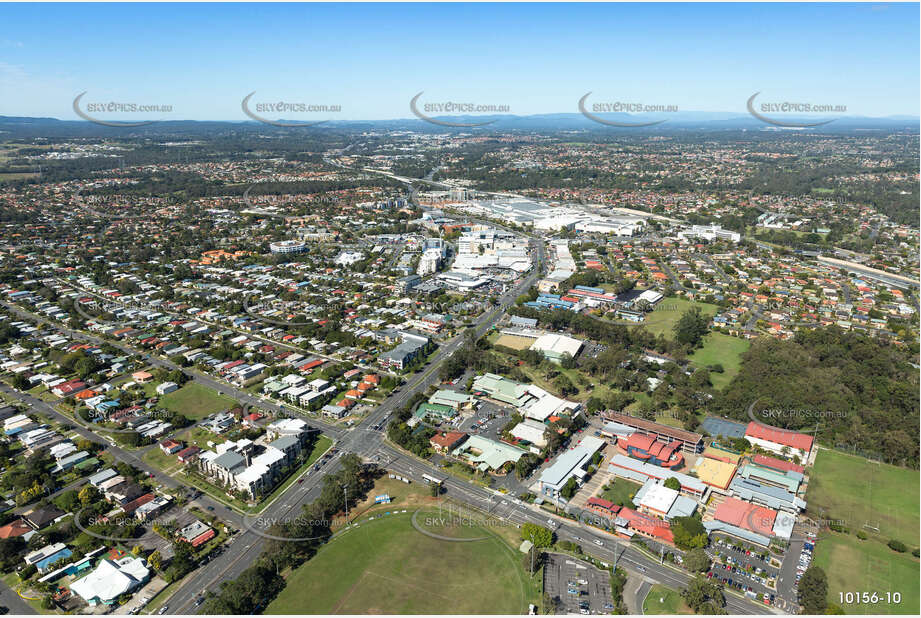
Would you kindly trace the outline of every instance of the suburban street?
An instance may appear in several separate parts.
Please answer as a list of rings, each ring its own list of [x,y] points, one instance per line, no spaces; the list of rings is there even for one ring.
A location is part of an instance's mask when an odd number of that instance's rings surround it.
[[[438,383],[440,366],[465,341],[463,333],[442,344],[431,361],[396,393],[391,395],[349,430],[309,417],[310,425],[333,437],[337,449],[357,454],[365,460],[417,480],[425,473],[445,477],[435,466],[408,456],[385,441],[385,429],[373,430],[374,425],[386,425],[386,419],[415,395]],[[228,542],[225,550],[205,568],[199,568],[180,583],[165,605],[165,614],[194,614],[196,600],[206,591],[216,591],[220,583],[237,577],[256,560],[262,551],[265,538],[246,527],[240,514],[206,496],[195,501],[215,510],[216,514],[242,530]],[[679,569],[663,564],[608,534],[578,522],[559,518],[555,530],[560,539],[576,542],[598,559],[633,571],[650,581],[678,589],[686,585],[689,575]],[[242,404],[288,413],[293,410],[262,399],[206,374],[181,368],[172,362],[116,342],[64,327],[9,303],[2,302],[9,310],[23,317],[58,328],[69,336],[99,344],[108,344],[128,354],[142,354],[152,365],[169,370],[179,369],[196,382],[229,395]],[[500,517],[510,525],[530,523],[547,526],[547,513],[521,503],[515,498],[448,476],[444,484],[449,498]],[[293,484],[260,513],[261,518],[279,520],[294,517],[319,495],[324,475],[335,472],[339,466],[339,458],[333,458],[317,473],[305,475],[301,482]],[[0,384],[4,392],[45,413],[73,426],[80,436],[102,444],[119,459],[155,476],[168,487],[177,488],[182,484],[145,463],[137,454],[115,446],[90,428],[59,412],[45,402]],[[542,241],[531,238],[535,267],[500,298],[498,305],[479,319],[473,327],[476,337],[481,337],[500,321],[516,298],[535,284],[545,263],[545,247]],[[727,608],[732,614],[755,614],[776,611],[727,592]],[[499,505],[507,507],[513,505],[501,515],[495,514]]]

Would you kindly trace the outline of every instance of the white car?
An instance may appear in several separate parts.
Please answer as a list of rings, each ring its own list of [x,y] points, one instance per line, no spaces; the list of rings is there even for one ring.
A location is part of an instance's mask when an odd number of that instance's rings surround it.
[[[603,547],[603,543],[601,540],[595,539],[594,542],[597,546],[599,546]]]

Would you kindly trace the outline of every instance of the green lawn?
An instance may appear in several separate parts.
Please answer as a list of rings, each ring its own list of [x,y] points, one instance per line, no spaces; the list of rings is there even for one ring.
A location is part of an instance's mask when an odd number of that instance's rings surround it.
[[[643,604],[643,613],[659,615],[664,614],[690,614],[692,613],[683,601],[678,592],[659,584],[654,584],[650,590]]]
[[[704,339],[704,345],[689,356],[689,360],[696,365],[702,367],[721,363],[724,369],[723,373],[710,372],[711,382],[716,389],[721,389],[726,386],[739,371],[741,364],[741,356],[750,348],[750,341],[716,332],[711,332]]]
[[[843,520],[845,526],[854,534],[868,523],[880,528],[879,539],[885,542],[893,538],[900,540],[911,548],[919,547],[919,527],[921,523],[919,516],[919,472],[884,464],[869,463],[866,459],[832,450],[821,450],[817,456],[807,492],[807,499],[810,514],[817,518]]]
[[[159,398],[160,405],[167,409],[181,414],[189,418],[196,419],[205,417],[211,414],[227,410],[237,405],[236,401],[229,397],[220,395],[214,390],[194,382],[189,382],[177,390]]]
[[[694,306],[699,307],[704,315],[714,316],[718,309],[716,305],[693,301],[678,297],[663,299],[652,313],[648,315],[642,325],[654,335],[663,334],[668,340],[674,336],[673,328],[685,311]]]
[[[828,577],[828,602],[838,605],[848,614],[904,614],[917,615],[919,611],[919,562],[907,552],[901,554],[893,551],[884,544],[871,539],[862,542],[852,535],[829,533],[820,538],[815,551],[815,564],[823,569]],[[855,592],[877,593],[882,600],[875,604],[848,604],[842,601],[840,593]],[[902,602],[898,605],[886,603],[885,592],[900,592]],[[917,482],[914,487],[917,491]]]
[[[614,480],[612,476],[612,480],[607,482],[609,486],[613,481],[613,486],[606,490],[602,491],[601,497],[611,501],[622,506],[626,506],[633,508],[631,497],[641,488],[640,484],[632,482],[622,478]]]
[[[522,567],[520,554],[487,529],[473,526],[439,525],[431,520],[444,516],[435,511],[418,513],[417,523],[437,534],[457,538],[488,537],[481,541],[455,542],[441,540],[422,534],[411,526],[411,513],[378,517],[373,520],[364,520],[327,544],[309,561],[288,576],[286,589],[264,610],[266,614],[520,614],[527,613],[528,602],[540,602]]]

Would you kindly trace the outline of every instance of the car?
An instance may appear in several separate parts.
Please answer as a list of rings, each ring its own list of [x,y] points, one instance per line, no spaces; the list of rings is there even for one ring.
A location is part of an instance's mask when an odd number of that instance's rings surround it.
[[[548,525],[552,527],[556,525],[555,524],[554,520],[550,519],[547,520]]]
[[[160,608],[160,609],[157,613],[157,615],[161,615],[165,613],[168,609],[168,606],[166,605]]]
[[[148,596],[144,596],[146,597],[141,598],[140,603],[141,606],[145,605],[150,601],[150,597]]]
[[[194,604],[196,608],[197,607],[204,603],[205,599],[204,597],[200,597],[196,599]]]
[[[212,511],[213,512],[215,510],[213,506],[208,506],[206,507],[208,511]]]
[[[646,569],[643,567],[638,565],[637,570],[642,573],[646,573]]]
[[[299,478],[297,482],[298,484],[302,484],[304,480],[303,478]]]
[[[710,579],[713,577],[713,572],[711,571],[707,573],[707,578]]]

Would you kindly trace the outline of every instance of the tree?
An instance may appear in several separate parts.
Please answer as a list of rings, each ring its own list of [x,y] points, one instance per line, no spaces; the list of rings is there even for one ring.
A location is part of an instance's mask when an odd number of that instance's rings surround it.
[[[578,483],[574,477],[570,477],[561,489],[560,492],[563,497],[567,500],[570,500],[574,496],[578,489]]]
[[[687,604],[698,614],[725,614],[725,598],[720,586],[698,575],[694,579],[690,581],[687,587],[680,592]]]
[[[695,517],[675,517],[671,523],[671,528],[675,545],[680,549],[688,550],[705,547],[707,543],[707,533],[700,520]]]
[[[12,537],[4,539],[0,539],[0,571],[6,572],[14,568],[21,561],[20,553],[26,549],[26,542],[20,537]]]
[[[686,553],[684,557],[684,565],[687,570],[694,573],[701,573],[706,572],[710,569],[711,561],[705,550],[701,548],[696,548]]]
[[[826,574],[821,568],[813,565],[808,568],[804,573],[798,586],[799,600],[805,614],[822,614],[826,611],[827,603],[828,586]]]
[[[147,561],[148,565],[155,569],[155,570],[160,571],[162,564],[162,557],[159,551],[160,550],[156,550],[148,556]]]
[[[907,551],[907,546],[902,542],[893,538],[892,540],[888,541],[887,545],[893,550],[900,553],[903,553]]]
[[[680,491],[681,487],[680,481],[675,477],[670,477],[663,483],[665,487],[676,491]]]
[[[81,504],[85,507],[95,502],[99,499],[99,492],[93,485],[86,485],[79,491],[78,497]]]
[[[675,335],[675,341],[680,344],[687,345],[693,348],[697,346],[703,337],[708,331],[709,317],[702,314],[699,307],[692,307],[684,312],[673,328]]]
[[[521,529],[521,538],[532,542],[536,548],[550,547],[553,542],[553,532],[545,527],[530,523],[524,523]]]

